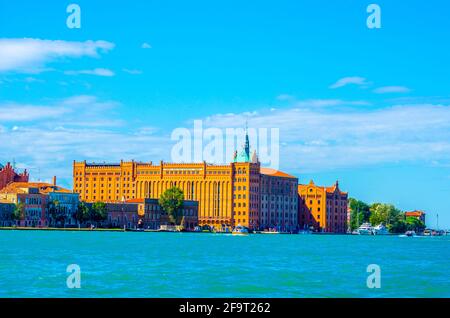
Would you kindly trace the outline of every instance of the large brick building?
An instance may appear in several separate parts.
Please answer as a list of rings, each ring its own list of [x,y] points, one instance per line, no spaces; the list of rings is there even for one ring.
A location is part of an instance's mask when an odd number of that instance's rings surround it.
[[[255,229],[277,226],[280,230],[287,231],[297,228],[297,178],[275,170],[262,169],[255,152],[251,157],[248,135],[246,141],[241,153],[235,153],[233,162],[227,165],[215,165],[204,163],[166,163],[162,161],[158,164],[131,161],[114,164],[100,164],[81,162],[73,162],[73,178],[74,192],[80,193],[80,199],[87,202],[117,202],[122,200],[152,198],[157,200],[162,193],[171,187],[176,186],[182,190],[186,200],[198,201],[198,211],[200,225],[208,225],[221,228],[240,224]]]
[[[17,173],[14,169],[9,162],[4,166],[0,163],[0,190],[7,186],[9,184],[13,182],[28,182],[29,178],[29,177],[28,173],[26,169],[21,173]]]
[[[299,184],[298,187],[299,202],[298,207],[298,214],[299,224],[301,228],[308,229],[312,228],[316,231],[322,232],[339,233],[345,233],[347,229],[348,193],[341,191],[337,182],[331,187],[318,186],[311,180],[309,184]]]

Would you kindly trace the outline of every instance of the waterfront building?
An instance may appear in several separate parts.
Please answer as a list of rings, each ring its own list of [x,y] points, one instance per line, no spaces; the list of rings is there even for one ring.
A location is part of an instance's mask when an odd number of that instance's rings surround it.
[[[40,188],[40,192],[48,196],[47,200],[49,204],[52,204],[56,210],[56,214],[62,216],[64,220],[60,225],[69,226],[73,226],[77,225],[77,221],[74,216],[78,208],[79,202],[79,194],[71,191],[67,189],[56,186],[56,177],[53,178],[52,186],[46,186]],[[49,214],[46,220],[50,220],[51,216]],[[57,222],[53,222],[54,225]]]
[[[425,220],[426,214],[424,211],[416,210],[413,211],[405,212],[405,217],[413,217],[421,221],[425,224]]]
[[[69,205],[72,212],[77,204],[75,197],[78,198],[78,194],[72,194],[71,191],[52,184],[41,182],[14,182],[9,184],[0,191],[0,200],[4,202],[8,202],[16,205],[21,204],[23,209],[22,214],[22,220],[16,221],[16,225],[21,226],[40,227],[49,225],[48,204],[50,202],[49,198],[58,198],[61,203],[61,208],[66,209]]]
[[[139,219],[138,210],[138,203],[130,202],[110,202],[105,204],[106,205],[107,219],[101,223],[103,227],[118,228],[125,228],[132,229],[137,228]],[[91,208],[92,204],[88,202],[87,207]]]
[[[9,162],[4,166],[0,163],[0,190],[7,186],[9,183],[16,182],[28,182],[29,177],[28,173],[26,169],[21,173],[17,173],[14,169]]]
[[[38,183],[16,182],[11,183],[0,191],[0,200],[6,201],[17,205],[22,204],[22,219],[15,222],[17,226],[25,226],[36,227],[47,226],[46,214],[47,202],[47,196],[39,192],[39,187],[42,185]]]
[[[298,197],[297,193],[298,179],[295,177],[286,173],[267,168],[261,168],[261,180],[260,185],[261,191],[259,219],[262,228],[275,228],[280,231],[293,231],[298,229]]]
[[[344,192],[339,189],[339,183],[337,182],[331,187],[318,186],[311,180],[309,184],[298,184],[298,191],[299,198],[298,209],[298,220],[301,228],[312,228],[316,231],[334,233],[345,233],[347,229],[348,193]]]
[[[7,201],[0,201],[0,227],[5,227],[12,226],[16,223],[13,219],[13,213],[16,205]]]
[[[288,185],[294,190],[299,179],[274,170],[261,169],[260,163],[255,152],[251,155],[248,134],[241,152],[235,152],[232,163],[225,165],[215,165],[204,162],[200,163],[167,163],[161,161],[158,165],[151,162],[145,163],[136,161],[115,163],[86,163],[86,161],[73,163],[73,178],[74,192],[80,193],[80,199],[87,202],[118,202],[122,200],[151,198],[158,199],[164,191],[175,186],[180,188],[183,192],[186,200],[198,201],[198,216],[200,225],[210,225],[220,230],[230,226],[240,225],[255,229],[271,226],[279,226],[283,230],[288,230],[296,227],[297,209],[297,191],[285,192]],[[272,185],[265,188],[264,196],[272,201],[272,190],[274,194],[273,199],[288,201],[287,209],[285,204],[278,204],[278,209],[268,206],[264,212],[264,220],[261,215],[261,182]]]
[[[122,202],[114,202],[106,203],[107,216],[107,220],[103,222],[103,226],[107,227],[135,229],[139,228],[146,229],[159,230],[161,226],[169,223],[169,216],[164,212],[157,199],[146,199],[132,199]],[[179,212],[181,216],[182,225],[188,230],[193,230],[198,224],[198,201],[193,201],[185,200]],[[87,203],[88,207],[91,207],[91,203]]]
[[[162,208],[159,204],[157,199],[137,199],[142,201],[139,205],[142,212],[144,212],[144,218],[143,220],[144,228],[149,229],[159,229],[161,225],[167,224],[171,223],[170,222],[169,216],[164,212]],[[193,231],[198,224],[198,202],[190,200],[185,200],[179,212],[181,216],[181,224],[186,230]]]

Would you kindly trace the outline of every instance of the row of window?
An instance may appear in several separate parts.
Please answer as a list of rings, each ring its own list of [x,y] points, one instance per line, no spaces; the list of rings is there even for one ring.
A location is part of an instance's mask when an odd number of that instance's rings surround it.
[[[133,181],[132,178],[128,177],[122,177],[124,178],[117,177],[116,176],[115,181],[120,181],[122,178],[122,181]],[[75,181],[88,181],[91,179],[88,177],[84,177],[86,178],[75,178]],[[99,178],[97,179],[101,182],[104,182],[106,178],[101,177],[103,178]],[[97,180],[96,176],[95,178],[94,176],[91,181],[92,181],[96,182]],[[106,179],[110,182],[114,179],[110,177]]]

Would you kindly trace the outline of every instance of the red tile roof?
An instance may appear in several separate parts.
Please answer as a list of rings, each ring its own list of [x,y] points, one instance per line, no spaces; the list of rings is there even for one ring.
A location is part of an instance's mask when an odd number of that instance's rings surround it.
[[[288,178],[297,179],[297,177],[293,176],[275,169],[261,167],[260,170],[260,171],[262,174],[267,175],[279,177],[283,177]]]
[[[405,216],[418,217],[420,217],[426,213],[422,211],[411,211],[409,212],[405,212]]]
[[[14,182],[9,184],[4,188],[0,191],[0,193],[25,193],[27,192],[23,189],[34,188],[38,188],[40,193],[46,194],[50,192],[72,193],[73,192],[69,190],[58,186],[54,186],[53,184],[42,182]]]

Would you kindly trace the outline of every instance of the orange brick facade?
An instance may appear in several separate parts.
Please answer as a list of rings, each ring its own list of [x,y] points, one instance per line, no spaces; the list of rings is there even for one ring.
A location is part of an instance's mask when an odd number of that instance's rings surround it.
[[[299,202],[298,213],[299,223],[300,227],[305,229],[312,228],[316,231],[320,231],[334,233],[345,233],[347,229],[348,193],[340,191],[338,181],[333,187],[324,187],[315,185],[313,181],[306,185],[300,183],[298,187]]]
[[[186,200],[199,201],[199,225],[211,225],[218,227],[225,225],[234,226],[238,224],[252,228],[258,228],[271,225],[281,225],[285,228],[294,228],[297,224],[297,207],[295,187],[298,181],[295,177],[274,177],[279,186],[280,180],[287,179],[290,184],[290,192],[281,186],[285,192],[282,200],[289,200],[289,208],[285,211],[284,206],[277,209],[277,213],[283,216],[280,223],[275,222],[276,218],[267,217],[268,223],[262,223],[260,218],[261,202],[261,179],[270,181],[272,176],[261,173],[260,163],[231,163],[227,165],[211,165],[204,163],[178,164],[161,162],[157,165],[132,161],[118,164],[89,164],[85,162],[73,162],[73,177],[74,191],[80,194],[80,200],[91,202],[101,201],[106,202],[115,202],[132,199],[159,198],[163,192],[174,186],[179,187],[183,192]],[[270,197],[271,186],[268,191],[265,196]]]

